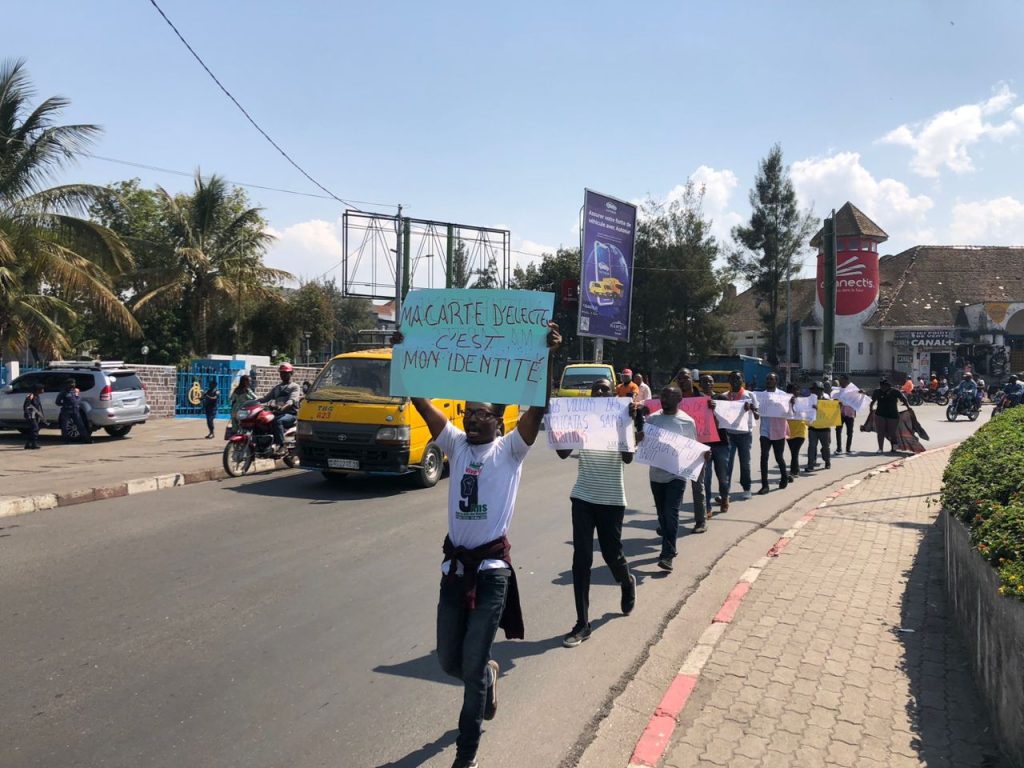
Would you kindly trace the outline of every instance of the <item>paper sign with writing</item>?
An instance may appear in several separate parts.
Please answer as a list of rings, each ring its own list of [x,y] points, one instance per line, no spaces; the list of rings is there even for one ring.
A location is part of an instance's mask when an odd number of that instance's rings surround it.
[[[710,397],[685,398],[680,401],[679,408],[694,420],[698,439],[703,443],[712,443],[717,442],[721,439],[718,433],[714,414],[716,412],[708,407]]]
[[[840,403],[836,400],[826,399],[821,399],[817,402],[816,417],[810,426],[815,429],[824,429],[839,426],[841,423]]]
[[[582,397],[578,398],[552,398],[545,419],[545,426],[549,447],[560,450],[585,449],[604,451],[633,452],[636,446],[633,420],[629,414],[630,398]]]
[[[401,307],[400,325],[405,341],[393,349],[390,395],[434,398],[438,397],[510,404],[544,405],[546,397],[548,375],[547,324],[552,318],[554,294],[529,291],[460,289],[423,289],[411,291]]]
[[[656,467],[677,476],[696,481],[700,476],[705,464],[705,454],[709,450],[707,446],[677,433],[648,424],[644,431],[644,437],[637,447],[635,462]]]
[[[866,395],[860,392],[855,385],[851,384],[839,393],[838,399],[840,403],[853,409],[858,412],[865,410],[870,405],[870,398]]]
[[[816,415],[815,407],[817,402],[817,397],[813,395],[803,397],[797,397],[794,402],[792,418],[796,420],[813,421]]]
[[[758,407],[762,418],[792,418],[792,413],[790,409],[792,395],[779,391],[770,392],[766,391],[754,393],[758,401]]]
[[[747,403],[743,401],[716,401],[714,413],[719,427],[725,429],[738,432],[750,432],[752,428],[752,418],[746,408]]]

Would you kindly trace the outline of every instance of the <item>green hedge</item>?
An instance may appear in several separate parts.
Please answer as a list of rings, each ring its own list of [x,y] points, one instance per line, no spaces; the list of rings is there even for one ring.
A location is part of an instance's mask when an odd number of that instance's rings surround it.
[[[954,450],[944,474],[942,500],[943,508],[968,525],[974,547],[998,570],[1001,580],[1000,593],[1024,600],[1024,407],[1017,407],[994,418]]]

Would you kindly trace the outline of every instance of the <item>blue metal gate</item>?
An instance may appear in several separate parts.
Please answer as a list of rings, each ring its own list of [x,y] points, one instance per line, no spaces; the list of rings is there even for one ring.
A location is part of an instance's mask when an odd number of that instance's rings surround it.
[[[175,416],[185,418],[205,417],[205,410],[203,400],[204,394],[211,383],[215,383],[220,395],[217,413],[219,418],[230,418],[230,395],[238,377],[238,372],[228,371],[221,366],[211,367],[193,365],[190,370],[177,372]]]

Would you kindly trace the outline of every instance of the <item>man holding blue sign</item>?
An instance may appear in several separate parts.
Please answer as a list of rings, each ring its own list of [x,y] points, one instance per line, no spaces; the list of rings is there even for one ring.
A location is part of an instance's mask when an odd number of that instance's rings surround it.
[[[448,532],[443,543],[442,577],[437,615],[437,653],[443,671],[464,681],[464,694],[456,743],[457,755],[452,768],[475,768],[483,721],[494,718],[497,708],[498,663],[490,659],[491,648],[499,625],[509,639],[522,639],[524,631],[515,573],[511,563],[507,533],[514,510],[523,461],[537,437],[545,410],[544,401],[531,404],[511,434],[498,437],[497,431],[505,408],[501,404],[467,400],[464,418],[464,431],[457,428],[428,398],[412,396],[411,401],[428,426],[433,440],[449,458]],[[542,335],[540,350],[525,349],[526,354],[547,356],[559,347],[562,338],[555,323],[546,322],[546,352]],[[406,339],[401,329],[392,336],[397,351]],[[547,389],[545,359],[545,398]],[[479,394],[489,394],[485,387]]]

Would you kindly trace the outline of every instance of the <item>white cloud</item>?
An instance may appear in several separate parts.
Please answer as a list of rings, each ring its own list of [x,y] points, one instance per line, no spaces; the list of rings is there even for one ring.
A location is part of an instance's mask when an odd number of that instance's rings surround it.
[[[733,194],[738,185],[738,179],[735,173],[728,169],[718,170],[706,165],[700,165],[686,180],[693,183],[699,192],[702,188],[704,193],[703,206],[704,216],[712,222],[711,231],[720,245],[727,245],[731,240],[731,229],[743,221],[743,216],[729,208]],[[655,198],[656,203],[670,203],[682,200],[686,192],[687,184],[677,184],[661,199]],[[633,201],[639,205],[644,201]]]
[[[1012,118],[1000,123],[989,122],[984,119],[1002,114],[1015,102],[1017,97],[1006,84],[1000,84],[990,98],[979,103],[966,105],[943,111],[920,123],[912,125],[902,124],[878,140],[883,143],[909,147],[914,152],[910,168],[923,177],[936,178],[943,166],[958,174],[974,171],[974,162],[968,151],[970,146],[987,137],[997,141],[1018,132],[1019,128],[1013,119],[1024,120],[1024,114],[1019,106],[1012,114]]]
[[[953,206],[950,230],[950,241],[956,244],[1000,245],[1024,245],[1024,203],[1012,197],[1006,196],[989,200],[966,202],[958,202]]]
[[[317,278],[336,265],[339,269],[331,274],[341,283],[340,263],[342,259],[342,227],[341,218],[332,223],[319,218],[291,225],[280,230],[270,227],[267,231],[277,239],[271,244],[264,262],[269,266],[289,271],[298,278],[309,280]]]
[[[877,179],[862,165],[859,152],[843,152],[822,158],[811,158],[795,162],[791,165],[791,177],[802,206],[815,206],[815,212],[820,216],[825,215],[827,209],[839,207],[847,201],[853,203],[887,232],[895,247],[901,249],[911,245],[935,242],[935,235],[928,226],[927,215],[935,204],[927,195],[912,195],[906,184],[892,178]]]
[[[543,254],[554,254],[557,250],[556,246],[547,245],[526,239],[513,239],[511,259],[513,269],[517,266],[523,268],[532,263],[539,263]]]

